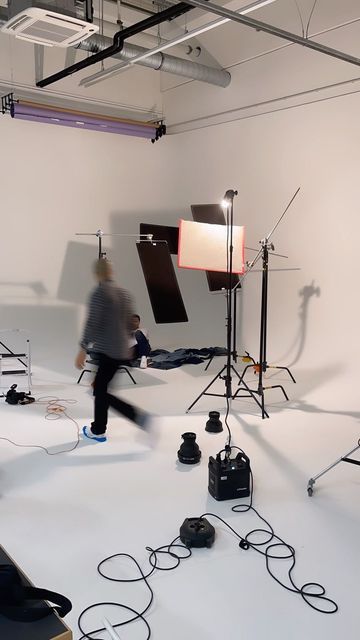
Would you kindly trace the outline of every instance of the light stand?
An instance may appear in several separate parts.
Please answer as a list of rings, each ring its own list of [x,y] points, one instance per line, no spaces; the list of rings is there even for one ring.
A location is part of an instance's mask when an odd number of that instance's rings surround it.
[[[269,389],[280,388],[288,401],[289,399],[282,385],[270,385],[265,387],[263,384],[263,376],[269,368],[286,370],[294,383],[296,382],[288,367],[271,365],[267,364],[267,356],[266,352],[267,344],[267,319],[268,297],[268,274],[269,250],[274,251],[274,245],[270,242],[270,238],[299,192],[300,188],[298,188],[285,210],[274,227],[266,237],[261,242],[261,248],[249,268],[250,271],[254,265],[261,256],[262,262],[262,283],[261,306],[259,362],[255,364],[253,363],[246,366],[243,371],[238,383],[239,387],[238,391],[234,395],[235,399],[241,390],[241,385],[243,385],[246,372],[249,368],[255,368],[259,376],[257,389],[251,391],[260,397],[261,403],[262,418],[269,417],[269,415],[265,409],[265,404],[264,391]]]
[[[235,362],[237,358],[235,336],[234,337],[232,352],[232,338],[234,329],[236,325],[236,320],[233,314],[233,308],[236,313],[236,300],[233,301],[236,295],[236,287],[232,288],[232,278],[233,274],[232,270],[233,262],[233,203],[234,197],[239,193],[235,190],[229,190],[225,192],[224,201],[224,206],[226,206],[227,212],[228,243],[227,260],[227,264],[228,284],[226,294],[227,318],[226,317],[227,337],[227,359],[226,363],[218,373],[187,409],[187,414],[202,396],[226,397],[228,400],[237,397],[247,397],[251,396],[262,410],[262,406],[256,396],[256,392],[252,391],[244,380],[242,380],[237,370],[231,362],[232,356]],[[225,380],[225,394],[207,392],[217,379]],[[234,395],[232,389],[232,373],[234,373],[242,384],[242,390],[246,391],[246,396],[239,396],[239,388]]]

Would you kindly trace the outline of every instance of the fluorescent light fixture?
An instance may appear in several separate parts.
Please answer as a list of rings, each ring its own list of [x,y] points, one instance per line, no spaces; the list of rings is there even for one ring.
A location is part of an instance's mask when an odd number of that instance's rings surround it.
[[[81,80],[79,84],[86,87],[92,86],[93,84],[111,77],[129,68],[136,63],[149,57],[186,41],[229,22],[231,18],[220,18],[200,27],[187,32],[173,39],[134,57],[127,61],[121,62],[109,68],[86,77]],[[236,12],[242,15],[245,15],[274,2],[277,0],[260,0],[247,5]]]
[[[18,102],[13,102],[10,109],[11,117],[18,119],[83,129],[113,133],[151,139],[156,139],[157,125],[138,122],[124,121],[99,116],[90,114],[85,114],[68,111],[62,111],[48,107]]]

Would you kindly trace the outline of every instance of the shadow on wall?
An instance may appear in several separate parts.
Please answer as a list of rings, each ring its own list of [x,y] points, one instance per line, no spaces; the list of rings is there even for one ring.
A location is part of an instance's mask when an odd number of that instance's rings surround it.
[[[287,366],[290,367],[299,361],[304,350],[306,342],[308,323],[308,317],[310,300],[315,296],[320,298],[321,292],[320,287],[315,287],[313,279],[310,285],[306,285],[300,289],[298,293],[301,299],[299,310],[299,326],[294,339],[287,351],[278,361],[285,362],[295,350],[295,353]]]
[[[57,294],[58,299],[77,304],[86,304],[90,291],[95,285],[95,281],[93,275],[93,265],[98,257],[98,240],[95,236],[92,243],[69,242],[67,246],[62,267]],[[106,253],[108,258],[111,259],[111,252],[108,248],[112,238],[105,238],[108,242],[104,243],[102,248]]]
[[[40,300],[49,294],[43,282],[39,281],[27,282],[22,282],[0,281],[0,287],[10,287],[12,297],[14,297],[14,290],[18,292],[18,295],[22,295],[21,289],[25,289],[25,297],[29,297],[29,292],[32,291],[32,295],[36,296]]]
[[[156,326],[147,289],[136,246],[136,239],[119,236],[112,236],[113,261],[119,284],[130,290],[135,299],[136,310],[141,317],[142,325],[149,329],[153,348],[162,347],[193,347],[224,346],[226,334],[225,321],[226,306],[224,297],[221,293],[213,294],[209,293],[205,272],[187,269],[178,269],[177,264],[177,256],[172,256],[175,271],[189,320],[183,323],[160,324]],[[178,226],[179,218],[191,219],[190,206],[188,211],[175,211],[163,212],[155,211],[123,213],[113,212],[110,217],[112,234],[138,234],[141,222],[172,226]]]

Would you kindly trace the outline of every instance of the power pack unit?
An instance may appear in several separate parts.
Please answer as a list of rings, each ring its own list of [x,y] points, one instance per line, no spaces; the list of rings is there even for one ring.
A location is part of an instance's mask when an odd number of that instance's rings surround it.
[[[243,452],[239,452],[233,459],[230,451],[223,458],[219,452],[215,458],[210,456],[208,465],[209,473],[208,491],[217,500],[227,500],[246,497],[250,496],[250,460]]]

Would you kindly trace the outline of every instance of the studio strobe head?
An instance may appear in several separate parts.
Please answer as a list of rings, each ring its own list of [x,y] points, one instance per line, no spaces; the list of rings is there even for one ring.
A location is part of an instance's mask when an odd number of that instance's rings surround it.
[[[206,424],[205,430],[208,432],[213,433],[219,433],[219,432],[223,431],[222,423],[220,420],[220,413],[217,411],[210,411],[209,414],[209,418]]]
[[[198,445],[195,441],[196,437],[196,434],[191,432],[187,432],[181,435],[184,441],[181,445],[178,451],[178,457],[179,461],[185,464],[195,464],[199,462],[201,457],[201,452]]]

